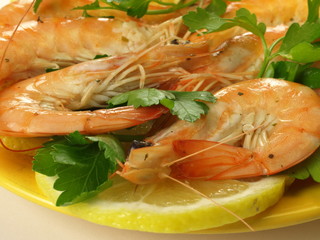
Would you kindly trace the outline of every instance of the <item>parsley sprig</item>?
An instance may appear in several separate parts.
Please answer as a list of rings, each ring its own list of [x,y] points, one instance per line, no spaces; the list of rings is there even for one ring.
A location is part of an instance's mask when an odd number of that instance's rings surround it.
[[[128,16],[139,18],[143,17],[145,15],[153,15],[166,14],[171,13],[184,8],[191,6],[200,0],[192,0],[188,1],[184,0],[180,0],[178,3],[174,3],[166,2],[159,0],[96,0],[94,3],[82,6],[75,8],[75,9],[84,11],[84,15],[88,16],[87,10],[93,10],[106,9],[117,10],[126,12]],[[168,6],[168,8],[159,10],[148,10],[149,6],[152,2],[159,4],[161,6]],[[101,3],[107,6],[101,6],[100,2]]]
[[[181,0],[177,3],[166,2],[159,0],[95,0],[93,3],[77,7],[73,10],[83,10],[83,16],[90,17],[88,13],[89,10],[97,10],[106,9],[117,10],[121,11],[126,12],[128,16],[139,18],[143,17],[145,15],[153,15],[166,14],[171,13],[176,11],[193,5],[201,0],[191,0],[187,1],[185,0]],[[167,7],[167,8],[156,10],[148,10],[149,6],[151,2],[159,4],[158,5]],[[34,7],[34,13],[38,10],[40,3],[41,5],[42,0],[36,0]]]
[[[56,176],[57,178],[54,183],[54,189],[62,192],[56,202],[56,206],[65,206],[80,202],[90,198],[96,195],[103,190],[113,185],[108,176],[115,172],[117,168],[118,161],[124,162],[125,155],[118,141],[113,137],[109,135],[93,136],[83,136],[78,131],[67,136],[54,137],[52,141],[45,143],[44,147],[38,150],[33,162],[33,170],[42,174],[49,176]]]
[[[209,108],[205,103],[197,100],[209,102],[215,102],[215,97],[209,92],[202,91],[188,92],[169,91],[161,90],[153,88],[145,88],[136,90],[135,90],[118,95],[114,97],[108,101],[108,107],[111,108],[118,106],[127,105],[132,105],[136,108],[141,107],[145,107],[160,104],[170,109],[171,114],[178,116],[179,119],[191,122],[193,122],[200,118],[202,114],[207,114]]]

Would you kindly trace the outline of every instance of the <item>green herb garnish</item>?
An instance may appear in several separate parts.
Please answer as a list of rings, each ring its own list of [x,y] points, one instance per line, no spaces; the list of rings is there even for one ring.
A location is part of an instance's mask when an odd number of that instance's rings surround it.
[[[215,102],[215,97],[209,92],[200,91],[196,92],[184,92],[170,91],[160,90],[152,88],[147,88],[143,89],[139,89],[124,93],[114,97],[108,101],[109,108],[125,105],[132,105],[136,108],[141,107],[146,107],[160,104],[170,109],[171,114],[175,115],[179,118],[186,121],[193,122],[200,118],[202,114],[206,114],[208,111],[208,106],[204,103],[196,100],[200,100],[210,102]]]
[[[60,68],[48,68],[44,71],[46,71],[46,73],[52,72],[60,70]]]
[[[188,1],[184,0],[180,0],[178,3],[174,3],[164,2],[160,0],[96,0],[95,2],[82,6],[76,7],[75,10],[84,10],[84,16],[90,16],[86,11],[93,10],[108,9],[121,11],[126,12],[128,16],[139,18],[143,17],[145,15],[151,15],[166,14],[171,13],[184,8],[191,6],[200,0],[192,0]],[[156,3],[161,6],[166,6],[169,8],[158,10],[148,10],[149,6],[152,2]],[[103,3],[103,5],[100,4]]]
[[[299,164],[285,171],[286,174],[297,179],[304,180],[311,177],[314,181],[319,182],[320,182],[320,148],[315,152],[310,156],[310,157]]]
[[[33,162],[33,170],[40,173],[48,176],[57,177],[54,184],[54,189],[62,192],[58,198],[56,204],[58,206],[65,206],[86,200],[96,195],[103,190],[111,186],[112,183],[109,179],[109,175],[116,171],[118,162],[124,162],[125,156],[123,151],[118,141],[113,137],[109,135],[94,136],[83,136],[78,131],[67,136],[54,137],[52,141],[45,143],[43,148],[38,150]]]
[[[104,55],[96,55],[94,58],[94,60],[103,58],[110,57],[110,55],[106,54],[102,54]]]
[[[33,7],[33,11],[36,12],[37,12],[39,7],[42,2],[42,0],[36,0]]]

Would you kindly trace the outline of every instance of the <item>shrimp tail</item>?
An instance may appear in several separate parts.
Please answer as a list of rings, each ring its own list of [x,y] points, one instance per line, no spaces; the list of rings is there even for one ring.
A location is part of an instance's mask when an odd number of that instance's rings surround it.
[[[262,163],[255,159],[256,154],[250,150],[243,148],[206,140],[175,140],[173,143],[174,150],[179,157],[183,158],[182,160],[175,163],[172,167],[173,168],[172,173],[178,178],[213,180],[220,179],[236,179],[256,176],[261,175],[265,175],[266,170]]]

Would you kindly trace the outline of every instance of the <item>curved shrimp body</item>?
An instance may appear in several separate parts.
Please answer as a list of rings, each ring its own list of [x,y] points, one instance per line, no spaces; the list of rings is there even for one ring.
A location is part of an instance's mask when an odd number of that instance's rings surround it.
[[[169,173],[172,177],[184,179],[203,179],[207,180],[220,179],[233,179],[274,174],[284,170],[304,160],[320,146],[320,124],[318,120],[320,116],[320,98],[314,91],[305,86],[295,83],[282,80],[270,79],[256,79],[241,82],[225,88],[216,93],[217,103],[210,105],[210,111],[206,116],[194,123],[178,121],[147,140],[151,142],[153,146],[136,149],[132,150],[122,174],[123,177],[140,184],[161,179],[164,173]],[[145,168],[150,158],[149,164],[146,168],[148,174],[144,174]]]
[[[130,107],[118,110],[78,111],[74,112],[74,110],[105,107],[108,100],[115,95],[135,89],[145,87],[157,87],[162,84],[171,81],[175,81],[179,74],[179,64],[192,54],[206,50],[199,46],[186,46],[170,45],[161,47],[156,46],[152,49],[136,53],[130,53],[108,58],[103,58],[82,63],[22,81],[4,89],[0,94],[0,134],[25,137],[34,136],[49,136],[69,133],[77,130],[85,134],[96,134],[126,128],[160,116],[166,110],[159,108],[134,109]]]
[[[156,42],[160,42],[162,37],[168,37],[166,33],[174,35],[176,33],[168,33],[171,23],[155,27],[148,26],[132,21],[125,21],[113,19],[106,19],[84,18],[69,20],[60,18],[58,19],[50,19],[39,21],[31,21],[23,23],[16,32],[13,39],[10,38],[14,28],[7,28],[2,31],[0,39],[0,56],[5,56],[0,67],[0,79],[10,79],[10,81],[17,80],[30,77],[44,73],[46,69],[64,67],[77,63],[94,59],[96,55],[117,55],[122,53],[139,51]],[[9,44],[8,50],[5,48]]]
[[[258,22],[262,22],[266,24],[267,27],[275,27],[279,25],[283,25],[288,26],[293,22],[302,23],[306,20],[308,13],[308,6],[306,0],[287,0],[289,1],[273,0],[268,1],[262,0],[241,0],[243,1],[229,3],[226,13],[221,17],[226,18],[234,18],[236,14],[236,11],[242,8],[245,8],[256,15]],[[225,41],[233,37],[241,34],[245,32],[245,30],[239,27],[235,27],[221,32],[216,32],[199,36],[199,33],[192,34],[189,40],[193,42],[204,41],[210,41],[211,50],[213,50],[220,46]]]
[[[246,33],[235,37],[225,42],[217,49],[205,57],[190,59],[193,64],[185,68],[192,73],[192,75],[184,77],[173,87],[177,90],[184,91],[196,91],[201,90],[214,92],[222,88],[241,81],[256,78],[261,68],[264,58],[264,51],[261,40],[257,36],[250,33]],[[285,35],[287,29],[286,26],[279,26],[274,28],[269,28],[265,35],[266,42],[269,46],[276,40]],[[210,43],[207,42],[209,50],[211,48]]]

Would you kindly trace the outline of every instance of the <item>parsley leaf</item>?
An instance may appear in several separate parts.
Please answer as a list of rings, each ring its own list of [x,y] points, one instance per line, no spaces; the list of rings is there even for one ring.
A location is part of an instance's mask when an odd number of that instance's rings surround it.
[[[281,46],[279,52],[282,56],[286,56],[293,48],[299,44],[307,42],[308,43],[312,42],[320,37],[320,24],[318,23],[312,23],[306,22],[301,26],[297,23],[293,23],[289,28],[284,38]]]
[[[33,7],[33,11],[36,13],[39,7],[43,0],[36,0]]]
[[[320,70],[319,68],[309,67],[302,72],[300,79],[299,77],[299,82],[309,87],[314,89],[319,88],[320,88]]]
[[[144,89],[140,89],[131,91],[121,94],[118,95],[109,100],[108,103],[109,104],[108,108],[110,108],[121,105],[125,104],[128,105],[132,105],[136,108],[141,107],[145,107],[160,104],[160,100],[164,98],[173,99],[174,99],[174,95],[173,95],[166,91],[160,90],[153,88],[146,88]]]
[[[308,0],[308,15],[307,22],[316,22],[319,18],[319,14],[320,0]]]
[[[289,53],[285,55],[286,58],[302,63],[310,63],[315,62],[320,60],[320,48],[317,46],[307,42],[303,42],[298,44],[291,49],[290,49]]]
[[[140,18],[144,16],[147,12],[149,4],[150,4],[151,0],[124,0],[120,2],[119,7],[126,9],[128,16],[130,16]]]
[[[58,206],[65,206],[85,200],[94,196],[104,189],[108,187],[112,184],[107,175],[114,173],[117,167],[117,161],[124,161],[125,157],[124,153],[117,140],[109,135],[90,137],[83,136],[78,131],[67,136],[56,137],[51,141],[45,144],[44,147],[38,150],[33,163],[33,170],[42,174],[49,176],[58,176],[54,184],[54,189],[62,192],[58,198],[56,204]]]
[[[214,13],[218,16],[219,16],[223,15],[226,11],[227,8],[227,4],[222,0],[212,0],[208,6],[206,8],[209,12],[213,12]]]
[[[197,7],[196,12],[192,11],[185,15],[183,17],[184,24],[188,26],[190,32],[195,32],[198,30],[203,30],[205,29],[207,31],[203,31],[204,34],[224,30],[228,28],[226,25],[227,21],[222,18],[221,18],[214,12],[202,8],[198,8]]]
[[[186,92],[168,91],[151,88],[147,88],[143,89],[139,89],[124,93],[114,97],[108,101],[108,108],[112,108],[117,106],[128,105],[132,105],[136,108],[140,107],[144,107],[161,104],[166,107],[170,109],[171,114],[175,115],[179,118],[186,121],[193,122],[200,118],[202,114],[206,114],[208,111],[208,106],[204,103],[196,100],[200,100],[210,102],[215,102],[215,97],[209,92]]]
[[[46,73],[57,71],[61,68],[48,68],[46,69],[45,70]]]
[[[305,160],[301,163],[285,171],[287,174],[297,179],[304,180],[310,177],[316,182],[320,182],[320,147],[317,151],[312,154],[309,158]]]
[[[99,55],[100,54],[97,55],[93,58],[94,60],[104,58],[109,57],[111,56],[107,54]]]
[[[203,29],[208,30],[203,33],[210,33],[214,32],[221,31],[237,26],[241,27],[251,32],[260,37],[262,37],[266,30],[266,25],[263,23],[258,23],[257,19],[255,14],[251,14],[247,9],[243,8],[239,9],[236,13],[236,17],[232,19],[228,19],[219,17],[216,13],[218,11],[214,11],[209,8],[205,9],[201,8],[197,8],[196,12],[192,11],[185,15],[183,17],[184,24],[188,27],[191,32],[195,32],[197,30],[201,30]]]
[[[177,3],[172,3],[159,0],[97,0],[90,4],[85,5],[74,8],[74,9],[79,10],[84,10],[84,16],[91,16],[86,12],[89,10],[110,9],[122,11],[126,12],[128,16],[139,18],[143,17],[145,15],[151,15],[164,14],[171,13],[180,9],[185,8],[191,6],[201,0],[191,0],[189,1],[181,0]],[[149,5],[153,2],[161,6],[167,7],[159,10],[148,10]],[[104,4],[100,4],[101,1]]]
[[[303,74],[304,70],[310,66],[308,65],[303,65],[295,62],[283,61],[279,61],[277,62],[272,62],[269,66],[268,70],[264,77],[270,77],[274,78],[283,79],[290,81],[298,81],[298,79],[300,79]]]
[[[162,104],[170,109],[171,114],[178,116],[181,119],[189,122],[193,122],[200,118],[201,114],[207,114],[208,110],[209,109],[207,105],[201,102],[187,100],[185,99],[181,99],[174,101],[166,99],[164,100],[166,101],[161,101]]]

